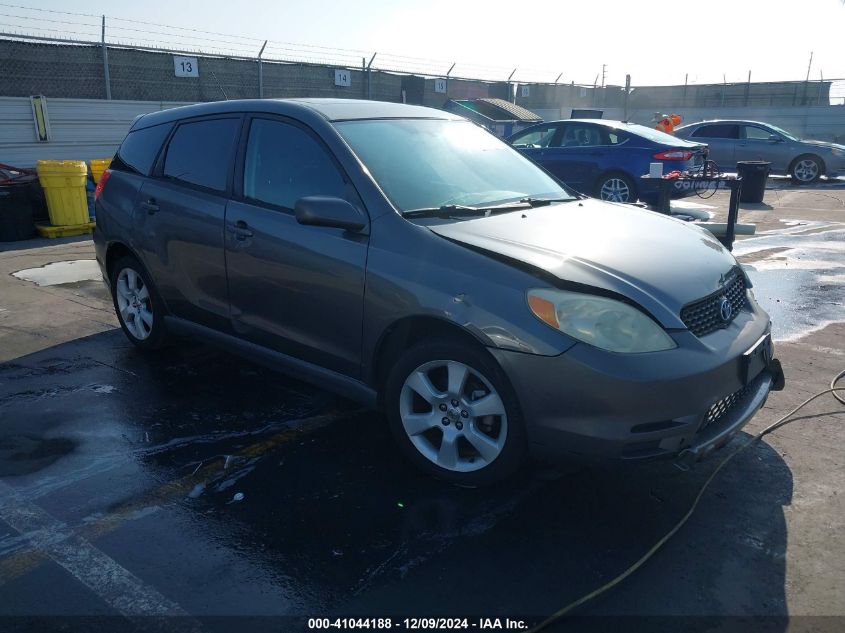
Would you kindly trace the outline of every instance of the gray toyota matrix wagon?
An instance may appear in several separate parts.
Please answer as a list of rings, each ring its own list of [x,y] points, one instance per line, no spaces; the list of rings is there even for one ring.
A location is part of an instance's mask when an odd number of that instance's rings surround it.
[[[633,460],[664,456],[692,462],[728,441],[762,406],[770,390],[784,384],[779,363],[774,360],[769,318],[754,300],[748,279],[731,254],[707,231],[660,214],[577,195],[489,132],[457,116],[424,107],[364,101],[310,99],[234,101],[189,106],[145,115],[136,120],[96,190],[96,252],[125,335],[140,349],[157,349],[170,334],[194,336],[383,410],[400,447],[416,465],[445,480],[469,486],[493,482],[513,472],[527,454],[572,454]]]

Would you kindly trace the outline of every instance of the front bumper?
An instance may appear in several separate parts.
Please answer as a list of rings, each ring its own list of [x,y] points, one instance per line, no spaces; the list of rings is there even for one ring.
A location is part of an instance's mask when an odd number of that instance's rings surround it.
[[[773,386],[782,387],[783,378],[779,363],[774,359],[746,385],[742,378],[742,356],[768,329],[767,318],[764,331],[752,319],[738,334],[724,330],[712,336],[737,337],[723,354],[703,353],[690,332],[679,333],[677,338],[688,344],[667,352],[644,355],[613,355],[579,344],[567,352],[553,358],[500,350],[491,350],[510,378],[522,408],[532,453],[540,458],[567,455],[628,460],[682,457],[682,464],[701,459],[730,440],[761,408]]]

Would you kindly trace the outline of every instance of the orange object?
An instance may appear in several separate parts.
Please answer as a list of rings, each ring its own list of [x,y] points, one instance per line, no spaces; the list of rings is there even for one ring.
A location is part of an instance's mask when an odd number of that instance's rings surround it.
[[[559,323],[556,314],[555,306],[552,302],[540,297],[533,295],[528,295],[528,302],[533,313],[543,321],[555,328],[559,327]]]
[[[679,126],[682,120],[681,116],[676,114],[673,114],[669,116],[674,127]]]

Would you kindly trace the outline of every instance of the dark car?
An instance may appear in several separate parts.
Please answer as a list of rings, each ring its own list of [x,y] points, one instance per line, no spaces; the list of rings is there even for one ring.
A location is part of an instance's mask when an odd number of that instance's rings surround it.
[[[650,163],[659,162],[663,164],[663,172],[693,170],[702,166],[707,154],[707,144],[690,142],[642,125],[620,121],[588,119],[572,119],[539,124],[523,130],[507,139],[519,151],[539,164],[570,187],[587,195],[614,202],[635,202],[638,198],[650,203],[657,202],[657,187],[646,188],[640,177],[650,172]]]
[[[147,114],[135,122],[96,190],[96,253],[126,337],[143,351],[158,348],[170,334],[194,336],[383,410],[401,449],[419,466],[444,479],[466,485],[488,483],[511,473],[528,453],[574,453],[626,459],[683,455],[693,460],[725,442],[759,410],[779,373],[772,355],[769,318],[754,301],[747,278],[732,255],[706,231],[652,212],[585,198],[565,188],[494,135],[455,115],[416,106],[346,100],[259,100],[202,104]]]
[[[733,171],[738,161],[766,161],[771,163],[771,174],[790,175],[796,182],[807,183],[816,181],[823,175],[835,177],[845,173],[845,146],[828,142],[798,139],[786,131],[773,125],[754,121],[736,120],[711,120],[683,126],[675,131],[679,137],[696,141],[706,142],[710,148],[710,157],[725,171]]]

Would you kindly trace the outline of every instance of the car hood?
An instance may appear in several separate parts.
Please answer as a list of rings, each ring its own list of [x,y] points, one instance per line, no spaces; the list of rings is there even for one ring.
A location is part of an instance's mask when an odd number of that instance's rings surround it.
[[[830,149],[834,148],[839,149],[845,151],[845,145],[829,142],[824,141],[814,140],[801,139],[801,143]]]
[[[718,290],[724,275],[737,265],[734,257],[705,229],[653,212],[629,206],[586,199],[485,217],[428,226],[438,235],[492,254],[525,263],[549,273],[562,281],[589,286],[620,294],[641,305],[666,327],[685,327],[680,319],[681,307]]]

